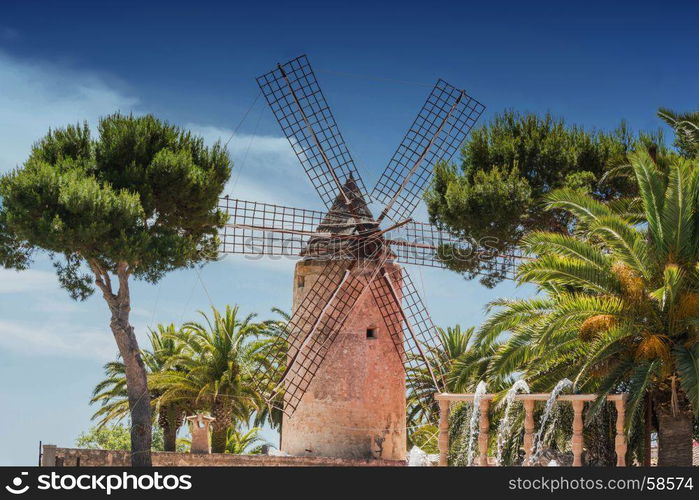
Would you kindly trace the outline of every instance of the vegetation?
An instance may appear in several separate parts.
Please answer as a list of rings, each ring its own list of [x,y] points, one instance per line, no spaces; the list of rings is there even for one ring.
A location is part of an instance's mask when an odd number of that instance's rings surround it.
[[[686,113],[678,113],[664,108],[659,110],[659,116],[675,130],[676,135],[674,145],[682,156],[686,158],[694,158],[699,157],[699,111]]]
[[[431,375],[420,359],[417,363],[411,363],[407,373],[408,397],[408,410],[407,415],[408,427],[413,428],[428,422],[434,423],[438,420],[439,408],[433,397],[434,391],[434,385]],[[440,344],[430,351],[430,364],[436,372],[447,374],[452,371],[454,363],[458,360],[469,363],[475,360],[474,371],[476,371],[477,360],[481,356],[472,349],[470,342],[474,334],[474,328],[462,329],[459,325],[447,329],[437,328]],[[444,380],[446,391],[454,390],[454,384],[449,380]]]
[[[487,380],[489,391],[502,393],[522,376],[534,392],[547,392],[563,377],[573,380],[577,391],[599,393],[599,399],[588,407],[586,436],[588,462],[602,464],[613,462],[613,411],[603,397],[614,392],[629,392],[626,421],[632,451],[641,462],[650,428],[658,429],[660,465],[690,465],[691,445],[699,414],[699,114],[660,110],[660,116],[676,130],[675,153],[663,147],[661,135],[632,135],[623,124],[612,133],[590,132],[552,118],[506,112],[475,132],[464,148],[461,168],[441,162],[426,198],[432,221],[458,235],[508,253],[520,249],[528,256],[518,268],[518,281],[537,286],[539,293],[530,299],[494,301],[489,317],[479,329],[439,328],[439,345],[428,353],[448,392],[473,392],[478,381]],[[92,139],[86,125],[56,130],[37,143],[24,166],[0,179],[0,265],[24,270],[30,264],[32,252],[41,249],[50,252],[61,284],[76,300],[86,299],[96,283],[108,305],[120,359],[105,365],[106,379],[95,387],[91,403],[101,405],[93,417],[99,424],[76,440],[78,446],[133,450],[133,465],[150,465],[150,449],[177,450],[177,433],[186,414],[205,412],[213,416],[212,451],[218,453],[259,453],[266,443],[259,437],[259,425],[268,424],[281,430],[281,414],[262,399],[260,386],[278,381],[252,376],[279,371],[270,362],[284,363],[283,342],[289,317],[256,323],[253,315],[242,317],[237,306],[201,314],[202,321],[158,327],[150,333],[151,350],[139,350],[130,320],[129,277],[156,282],[168,271],[213,259],[217,252],[216,232],[223,220],[215,203],[229,172],[229,158],[218,145],[208,150],[199,139],[150,117],[136,118],[116,114],[101,120],[98,139]],[[439,408],[433,398],[432,377],[427,369],[412,365],[408,370],[408,442],[435,453]],[[470,420],[469,405],[461,405],[451,413],[452,461],[464,462],[464,430]],[[467,259],[450,266],[470,277],[482,272],[489,287],[502,279],[502,269]],[[507,463],[519,461],[520,433],[504,449]],[[503,415],[496,397],[491,425],[496,428]],[[566,442],[570,425],[551,439]],[[573,415],[563,410],[554,418],[570,419]],[[119,421],[132,421],[131,433]]]
[[[598,182],[631,152],[641,146],[662,144],[661,135],[633,135],[624,123],[611,133],[589,131],[577,126],[569,126],[548,114],[542,117],[508,111],[498,115],[489,123],[473,131],[463,148],[461,166],[443,162],[436,165],[433,180],[425,195],[431,221],[462,238],[477,242],[486,250],[512,255],[523,235],[533,230],[567,232],[571,216],[563,211],[543,210],[542,199],[555,189],[566,188],[588,193],[599,200],[611,200],[636,193],[636,186],[622,177],[606,183]],[[450,267],[471,279],[480,273],[482,283],[491,287],[504,278],[504,269],[474,253],[449,261]]]
[[[536,258],[519,265],[520,281],[536,284],[543,294],[532,299],[496,302],[498,310],[481,328],[478,342],[487,346],[507,330],[513,334],[495,353],[488,369],[488,375],[498,377],[521,372],[534,390],[547,390],[565,376],[574,379],[579,390],[598,393],[602,397],[610,392],[629,391],[628,425],[631,430],[639,427],[646,399],[650,401],[657,419],[661,465],[691,465],[692,412],[699,413],[699,266],[699,161],[674,158],[664,173],[648,152],[637,152],[628,155],[639,190],[644,225],[589,196],[570,189],[555,192],[548,196],[548,208],[566,211],[576,220],[575,234],[571,235],[549,232],[533,232],[523,238],[524,249]],[[602,405],[601,398],[593,411]]]
[[[130,319],[131,302],[129,285],[131,277],[155,283],[170,270],[192,266],[215,258],[218,246],[217,229],[223,225],[224,215],[217,210],[218,198],[230,173],[230,159],[220,144],[206,148],[201,139],[151,116],[138,117],[116,114],[100,119],[97,138],[92,138],[87,124],[52,130],[34,146],[25,165],[0,179],[0,195],[3,201],[0,219],[21,248],[46,250],[53,257],[60,285],[76,300],[86,299],[98,286],[109,308],[110,323],[124,366],[132,427],[132,465],[150,466],[151,416],[145,368]]]
[[[99,419],[98,429],[112,421],[119,421],[128,415],[128,397],[126,386],[125,367],[121,361],[108,362],[104,367],[107,378],[101,382],[94,388],[90,404],[101,404],[100,408],[96,411],[92,418]],[[180,352],[181,346],[176,340],[176,330],[173,324],[166,326],[160,325],[149,333],[152,350],[142,350],[141,353],[149,378],[154,374],[163,372],[167,369],[176,370],[180,368],[171,366],[170,360]],[[175,451],[177,431],[184,421],[185,414],[189,408],[185,403],[164,403],[158,399],[160,393],[150,387],[150,401],[154,408],[158,424],[164,435],[164,451]]]
[[[262,453],[263,447],[269,445],[266,441],[259,436],[260,428],[255,426],[244,433],[235,427],[230,427],[227,432],[225,453],[234,454],[258,454]]]
[[[115,424],[111,425],[91,427],[88,431],[81,433],[75,441],[75,446],[88,449],[125,450],[131,450],[131,440],[129,427],[121,424]],[[156,427],[153,429],[152,444],[152,451],[169,451],[164,449],[164,438],[162,429]],[[172,451],[186,452],[187,448],[184,444],[178,444],[177,449]]]
[[[141,351],[147,369],[150,398],[157,417],[158,428],[162,430],[165,451],[175,451],[177,444],[177,431],[183,425],[185,415],[200,412],[208,413],[218,419],[212,423],[212,451],[221,453],[236,449],[251,453],[264,443],[257,436],[259,428],[241,431],[252,420],[258,425],[269,423],[274,427],[279,427],[281,419],[276,410],[272,411],[264,404],[257,386],[261,382],[252,380],[254,372],[264,376],[265,360],[271,345],[279,345],[272,341],[284,322],[278,320],[252,323],[253,314],[241,319],[238,307],[227,307],[223,314],[213,307],[211,316],[201,313],[204,322],[188,322],[178,329],[173,325],[166,326],[160,325],[150,333],[152,349]],[[106,378],[95,387],[91,403],[102,405],[92,418],[99,419],[99,428],[124,418],[128,413],[123,364],[117,361],[105,365]]]
[[[181,351],[168,361],[173,368],[151,376],[152,387],[161,392],[159,399],[162,404],[169,405],[186,404],[194,408],[207,410],[216,420],[212,422],[212,452],[223,453],[226,447],[228,429],[233,421],[247,422],[255,411],[264,404],[252,378],[255,369],[253,365],[254,355],[251,343],[260,329],[259,325],[251,322],[253,315],[241,318],[238,307],[227,306],[223,314],[213,307],[211,316],[201,313],[204,323],[192,322],[186,323],[174,337],[181,345]]]

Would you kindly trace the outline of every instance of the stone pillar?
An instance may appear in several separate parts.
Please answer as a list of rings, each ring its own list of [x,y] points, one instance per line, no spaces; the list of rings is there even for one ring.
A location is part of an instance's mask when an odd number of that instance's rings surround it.
[[[214,421],[216,418],[201,414],[186,417],[186,420],[190,423],[191,443],[190,453],[207,454],[211,453],[209,434],[209,429],[210,423]]]
[[[573,400],[572,404],[574,412],[572,444],[572,449],[574,457],[573,462],[573,466],[582,466],[583,436],[583,422],[582,413],[584,405],[584,400]]]
[[[478,464],[481,466],[488,466],[487,456],[489,435],[489,422],[488,413],[490,404],[490,400],[486,399],[482,399],[480,402],[479,431],[478,441],[479,453],[479,457]]]
[[[447,460],[449,448],[449,428],[448,424],[450,404],[449,400],[439,400],[440,415],[438,444],[439,450],[439,466],[448,466],[448,460]]]
[[[51,466],[51,467],[56,465],[56,445],[43,445],[42,449],[41,466]]]
[[[523,444],[525,455],[523,465],[527,466],[531,465],[529,461],[533,453],[534,436],[535,430],[535,425],[533,412],[534,412],[535,401],[531,399],[524,399],[523,403],[525,411],[524,430],[524,437]]]
[[[627,450],[627,443],[624,429],[625,413],[625,399],[615,400],[615,406],[617,411],[616,426],[615,449],[617,457],[617,466],[622,467],[626,466],[625,457]]]

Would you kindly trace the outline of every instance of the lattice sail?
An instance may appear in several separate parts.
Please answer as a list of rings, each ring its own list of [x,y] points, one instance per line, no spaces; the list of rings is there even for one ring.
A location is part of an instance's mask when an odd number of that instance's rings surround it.
[[[368,285],[380,271],[382,261],[350,261],[330,260],[299,304],[287,326],[285,334],[277,337],[276,346],[270,350],[273,354],[264,369],[258,370],[255,377],[262,392],[270,404],[282,407],[282,399],[276,394],[283,394],[283,410],[288,416],[293,413],[332,346],[342,326],[364,292],[369,289]]]
[[[257,78],[258,84],[282,129],[312,183],[327,208],[330,208],[345,182],[351,177],[356,182],[362,195],[368,200],[368,194],[324,96],[306,56],[301,56],[286,63],[278,65],[274,70]]]
[[[516,268],[515,260],[521,256],[513,255],[503,255],[494,248],[489,248],[487,240],[480,244],[476,241],[464,240],[438,229],[430,224],[411,221],[385,234],[385,238],[398,262],[403,263],[444,268],[454,265],[476,261],[484,273],[489,270],[499,269],[505,278],[514,279]]]
[[[436,329],[426,308],[406,268],[397,268],[390,272],[385,268],[384,273],[372,282],[371,291],[398,352],[404,357],[404,365],[413,390],[444,390],[444,375],[436,353],[440,343]],[[417,388],[415,384],[417,380],[428,387]]]
[[[325,217],[323,212],[228,198],[222,198],[218,207],[227,214],[228,220],[221,233],[221,252],[263,256],[298,256]]]
[[[453,87],[440,78],[381,176],[372,193],[373,199],[387,205],[380,218],[385,216],[396,222],[408,218],[414,211],[421,198],[434,166],[439,160],[449,160],[464,141],[468,133],[484,110],[484,106],[461,90]]]

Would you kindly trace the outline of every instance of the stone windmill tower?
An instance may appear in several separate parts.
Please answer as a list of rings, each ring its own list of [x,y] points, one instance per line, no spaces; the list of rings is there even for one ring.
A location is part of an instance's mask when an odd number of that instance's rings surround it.
[[[511,273],[514,261],[500,257],[410,218],[437,161],[451,158],[485,108],[462,91],[439,79],[369,197],[306,57],[301,55],[257,79],[273,113],[328,211],[324,212],[225,198],[222,203],[230,218],[223,235],[223,252],[301,257],[295,267],[292,317],[272,352],[263,373],[259,373],[260,387],[270,403],[284,410],[282,450],[290,454],[350,458],[404,459],[406,442],[406,377],[421,370],[437,391],[443,382],[432,350],[438,343],[434,326],[406,269],[397,263],[444,267],[446,258],[483,258],[490,272]],[[384,204],[380,215],[374,218],[368,206],[369,200]]]

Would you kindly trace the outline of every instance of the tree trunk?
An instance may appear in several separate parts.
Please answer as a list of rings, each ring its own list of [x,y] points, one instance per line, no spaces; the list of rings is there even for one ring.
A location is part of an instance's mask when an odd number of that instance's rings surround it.
[[[211,441],[212,453],[224,453],[226,448],[227,432],[232,424],[232,408],[229,400],[226,399],[226,396],[218,396],[213,400],[211,411],[212,415],[215,419],[211,425],[212,430]]]
[[[643,459],[643,466],[650,467],[652,458],[651,453],[651,449],[652,441],[651,437],[652,431],[652,416],[653,418],[652,400],[649,392],[646,396],[646,408],[644,420],[644,433],[643,450],[644,454]]]
[[[151,467],[151,453],[152,429],[150,399],[147,383],[147,376],[133,328],[126,319],[112,316],[111,327],[124,363],[131,420],[131,460],[134,467]]]
[[[111,314],[110,326],[124,364],[131,421],[131,465],[135,467],[151,467],[152,426],[150,396],[147,383],[147,375],[134,330],[129,321],[130,308],[129,277],[130,273],[127,262],[119,262],[117,266],[117,275],[119,282],[119,289],[117,294],[113,294],[109,273],[102,268],[98,262],[91,260],[90,265],[96,277],[96,282],[109,306]]]
[[[177,438],[177,433],[183,422],[183,409],[177,404],[170,404],[160,408],[159,424],[163,430],[164,444],[164,451],[175,452],[176,450]]]
[[[212,428],[211,443],[212,453],[225,453],[226,448],[227,428]]]
[[[655,410],[658,422],[658,466],[692,466],[693,424],[693,414],[689,409],[686,396],[680,391],[677,397],[679,401],[677,411],[673,414],[669,395],[663,394],[656,405]]]

